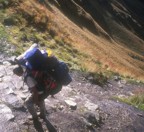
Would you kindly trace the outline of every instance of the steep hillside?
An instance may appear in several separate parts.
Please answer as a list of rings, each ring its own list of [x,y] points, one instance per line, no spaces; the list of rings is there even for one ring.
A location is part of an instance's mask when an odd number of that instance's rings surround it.
[[[0,14],[1,18],[1,31],[6,30],[9,39],[11,43],[15,44],[17,48],[17,53],[21,52],[34,42],[36,42],[47,48],[51,48],[55,53],[58,57],[68,62],[71,67],[75,69],[80,69],[84,71],[91,72],[102,72],[104,76],[108,76],[114,73],[118,73],[126,77],[133,77],[137,79],[144,80],[144,52],[143,54],[144,46],[144,23],[143,25],[144,17],[144,5],[142,1],[118,0],[120,1],[112,0],[47,0],[39,2],[35,0],[28,1],[30,0],[21,1],[23,0],[11,0],[11,2],[7,1],[1,0],[1,10]]]
[[[81,1],[77,0],[69,1],[59,0],[61,1],[58,1],[60,5],[62,10],[63,10],[67,13],[64,13],[75,22],[79,24],[79,26],[85,27],[89,29],[92,32],[97,35],[103,36],[106,33],[116,41],[120,41],[121,42],[129,48],[134,51],[143,54],[143,46],[142,42],[138,42],[142,39],[144,39],[144,29],[143,31],[144,25],[143,23],[144,19],[144,6],[141,2],[137,1],[133,2],[129,0],[123,0],[119,1],[113,0],[96,0],[98,1],[90,0],[85,0]]]

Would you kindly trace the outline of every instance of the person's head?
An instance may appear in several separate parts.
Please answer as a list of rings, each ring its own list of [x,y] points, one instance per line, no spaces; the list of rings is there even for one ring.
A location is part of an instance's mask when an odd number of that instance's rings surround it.
[[[22,76],[23,75],[23,71],[22,67],[18,66],[17,66],[13,69],[13,73],[17,75],[18,76]]]

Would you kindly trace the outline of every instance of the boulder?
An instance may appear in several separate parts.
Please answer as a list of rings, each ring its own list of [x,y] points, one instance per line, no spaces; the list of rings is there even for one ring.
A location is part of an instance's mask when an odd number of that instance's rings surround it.
[[[71,100],[65,100],[66,104],[73,110],[76,110],[77,106],[77,103]]]
[[[11,109],[4,104],[0,104],[0,122],[6,122],[10,120],[14,119],[14,115],[12,113]]]
[[[95,111],[99,108],[98,105],[95,104],[90,102],[91,101],[87,101],[84,106],[89,110],[91,111]]]
[[[14,94],[10,94],[6,95],[2,97],[2,101],[6,103],[4,104],[6,104],[14,108],[22,108],[23,107],[23,103],[24,103],[22,99]]]

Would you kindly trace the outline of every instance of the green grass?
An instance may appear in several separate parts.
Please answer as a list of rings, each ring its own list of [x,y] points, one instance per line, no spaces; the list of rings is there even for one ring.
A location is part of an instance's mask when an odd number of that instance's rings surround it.
[[[121,78],[125,80],[129,83],[135,85],[140,84],[144,85],[144,81],[140,80],[138,80],[130,76],[126,76],[120,75]]]
[[[47,48],[49,48],[53,50],[55,55],[60,59],[68,63],[71,68],[74,69],[78,69],[80,66],[80,59],[82,55],[83,57],[82,53],[81,53],[72,47],[71,48],[71,44],[66,43],[66,42],[57,36],[56,35],[53,39],[51,36],[48,32],[41,32],[37,30],[37,27],[34,28],[33,26],[26,26],[26,20],[23,18],[22,18],[20,14],[16,15],[17,14],[14,14],[9,17],[12,18],[16,18],[17,22],[16,25],[13,25],[11,26],[7,29],[8,35],[5,30],[5,25],[4,27],[2,23],[0,26],[0,38],[5,38],[3,37],[8,36],[9,38],[10,43],[11,43],[16,46],[16,50],[14,54],[14,55],[18,55],[22,53],[25,50],[33,43],[35,42],[45,46]],[[2,11],[0,15],[3,19],[3,15]],[[6,11],[4,14],[7,13]],[[0,21],[1,23],[3,22],[1,21]],[[18,24],[21,23],[21,25]],[[10,15],[5,15],[8,16]],[[52,42],[50,41],[53,40]]]
[[[40,44],[40,45],[44,44],[45,48],[49,48],[53,50],[53,51],[56,56],[57,57],[62,60],[69,64],[70,68],[73,69],[79,69],[80,67],[80,58],[82,55],[83,54],[78,52],[80,51],[78,51],[62,40],[61,38],[57,37],[51,38],[51,37],[48,32],[40,32],[35,28],[31,26],[26,27],[25,23],[26,22],[21,19],[22,23],[19,27],[15,25],[11,26],[7,29],[7,32],[11,34],[6,34],[5,29],[5,28],[1,23],[0,32],[0,37],[2,37],[2,38],[7,35],[8,35],[10,43],[11,43],[16,46],[16,50],[15,53],[12,54],[17,56],[26,50],[29,46],[35,42]]]
[[[139,94],[128,97],[125,97],[121,98],[123,97],[119,98],[119,96],[117,99],[122,102],[126,103],[135,107],[139,109],[144,111],[144,93],[140,94]]]
[[[4,3],[9,1],[8,0],[0,0],[0,3]]]
[[[0,24],[0,39],[3,38],[8,38],[7,32],[6,31],[2,24]]]
[[[1,41],[2,40],[7,40],[8,38],[8,36],[6,32],[4,27],[0,24],[0,53],[1,51],[3,53],[5,50],[5,46]]]

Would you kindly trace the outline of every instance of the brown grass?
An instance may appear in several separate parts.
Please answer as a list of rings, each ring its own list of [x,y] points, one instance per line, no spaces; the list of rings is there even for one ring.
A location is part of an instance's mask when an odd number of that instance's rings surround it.
[[[48,10],[45,6],[41,5],[34,0],[28,1],[30,0],[26,0],[21,2],[20,6],[17,7],[13,10],[17,10],[23,13],[28,15],[26,16],[30,16],[34,24],[38,25],[39,24],[45,24],[45,28],[53,34],[53,37],[57,36],[61,38],[65,42],[70,44],[80,52],[85,54],[89,57],[87,58],[81,55],[80,60],[81,66],[85,67],[90,71],[95,72],[107,70],[111,70],[115,72],[117,72],[125,76],[131,76],[141,80],[144,80],[144,63],[129,56],[129,52],[135,55],[137,55],[144,59],[144,57],[135,52],[130,50],[121,42],[108,41],[100,36],[97,36],[88,31],[87,29],[78,27],[78,26],[65,16],[54,6],[50,5],[52,9],[53,10]],[[102,65],[100,66],[94,62],[98,61],[102,63]],[[134,35],[135,42],[137,42],[137,39]],[[140,50],[144,50],[144,46],[140,46],[143,48]],[[144,45],[143,41],[140,42]]]

